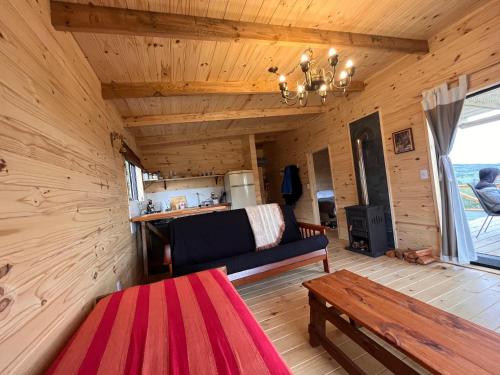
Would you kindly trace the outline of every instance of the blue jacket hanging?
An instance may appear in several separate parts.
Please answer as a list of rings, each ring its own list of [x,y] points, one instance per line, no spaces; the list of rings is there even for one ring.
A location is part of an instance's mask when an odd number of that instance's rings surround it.
[[[287,205],[294,205],[298,201],[302,194],[302,186],[299,173],[299,168],[295,165],[289,165],[284,168],[284,174],[281,189],[284,199]]]

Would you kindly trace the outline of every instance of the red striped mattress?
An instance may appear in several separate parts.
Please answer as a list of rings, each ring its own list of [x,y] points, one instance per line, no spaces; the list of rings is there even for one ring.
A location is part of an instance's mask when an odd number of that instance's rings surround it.
[[[48,370],[48,374],[219,374],[290,374],[290,371],[224,273],[219,270],[209,270],[152,284],[134,287],[113,294],[100,301]]]

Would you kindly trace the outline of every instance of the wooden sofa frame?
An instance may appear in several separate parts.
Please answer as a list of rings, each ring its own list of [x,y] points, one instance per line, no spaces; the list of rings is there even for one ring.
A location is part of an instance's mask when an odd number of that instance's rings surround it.
[[[236,286],[246,284],[300,267],[321,261],[323,261],[323,268],[326,273],[330,273],[327,247],[313,252],[257,267],[228,275],[229,280]],[[298,226],[303,238],[326,233],[326,228],[322,226],[318,225],[299,222]],[[169,266],[170,275],[172,273],[172,263],[170,246],[166,244],[165,249],[164,264]]]

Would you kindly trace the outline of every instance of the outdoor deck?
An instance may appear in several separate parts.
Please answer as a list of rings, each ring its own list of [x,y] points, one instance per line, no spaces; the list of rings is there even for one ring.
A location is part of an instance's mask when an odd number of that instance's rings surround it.
[[[500,256],[500,217],[494,217],[487,231],[480,234],[477,239],[476,236],[480,229],[482,224],[483,224],[484,218],[480,218],[469,222],[474,243],[475,247],[477,253],[490,255],[495,256]]]

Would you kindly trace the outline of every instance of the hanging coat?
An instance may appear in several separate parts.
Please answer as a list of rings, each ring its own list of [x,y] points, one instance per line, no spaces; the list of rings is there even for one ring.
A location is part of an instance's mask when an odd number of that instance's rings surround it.
[[[299,168],[294,165],[285,166],[283,180],[281,190],[285,201],[287,205],[294,205],[298,201],[302,194],[302,186],[299,173]]]

